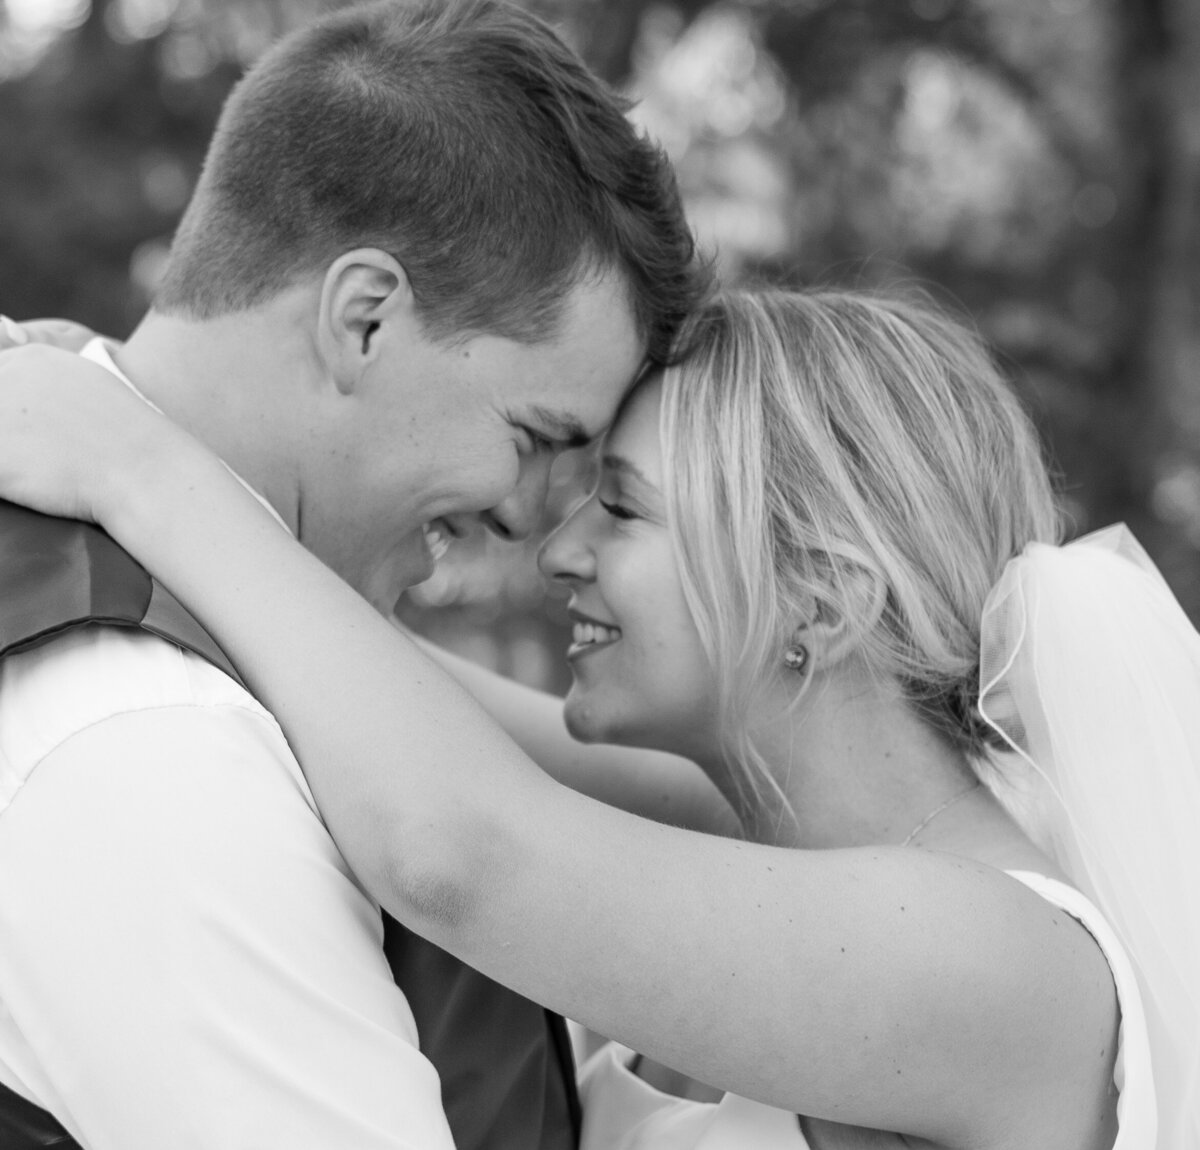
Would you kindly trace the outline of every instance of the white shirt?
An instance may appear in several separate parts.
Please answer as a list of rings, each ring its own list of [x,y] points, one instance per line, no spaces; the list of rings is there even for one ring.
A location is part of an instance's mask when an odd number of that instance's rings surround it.
[[[284,1146],[292,1150],[453,1150],[436,1072],[419,1050],[413,1017],[382,956],[379,908],[361,889],[329,836],[294,756],[273,717],[239,685],[203,659],[133,627],[87,627],[0,662],[0,1081],[53,1113],[87,1150],[235,1150]],[[88,357],[105,362],[104,348],[91,347]]]

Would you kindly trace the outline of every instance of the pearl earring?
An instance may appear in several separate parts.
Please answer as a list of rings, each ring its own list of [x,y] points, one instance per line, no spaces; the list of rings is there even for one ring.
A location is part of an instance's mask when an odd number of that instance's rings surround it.
[[[788,669],[797,673],[804,673],[809,657],[806,647],[799,643],[795,643],[786,649],[783,658],[783,662]]]

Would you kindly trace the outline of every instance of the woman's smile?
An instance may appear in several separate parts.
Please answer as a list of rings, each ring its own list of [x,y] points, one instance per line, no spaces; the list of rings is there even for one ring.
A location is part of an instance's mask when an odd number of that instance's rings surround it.
[[[618,641],[621,637],[620,629],[573,611],[569,613],[573,619],[572,640],[566,655],[569,661],[611,645]]]

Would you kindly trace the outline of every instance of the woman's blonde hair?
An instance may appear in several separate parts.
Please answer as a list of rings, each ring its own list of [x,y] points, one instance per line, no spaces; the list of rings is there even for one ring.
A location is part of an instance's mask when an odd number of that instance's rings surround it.
[[[921,718],[970,756],[979,757],[989,739],[977,712],[980,624],[983,603],[1007,562],[1030,541],[1057,542],[1058,517],[1036,433],[975,334],[926,303],[845,291],[725,293],[696,320],[688,357],[664,376],[662,437],[668,506],[689,606],[719,679],[727,751],[743,765],[739,783],[758,799],[770,778],[740,718],[781,671],[783,653],[796,626],[819,617],[842,622],[868,668],[895,679]]]

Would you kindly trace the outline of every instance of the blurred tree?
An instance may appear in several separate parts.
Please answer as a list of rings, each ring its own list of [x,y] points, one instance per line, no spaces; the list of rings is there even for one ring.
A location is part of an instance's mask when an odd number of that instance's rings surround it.
[[[1140,299],[1130,299],[1141,323],[1122,366],[1128,373],[1126,394],[1142,396],[1149,418],[1137,424],[1138,435],[1129,448],[1138,475],[1148,483],[1151,510],[1158,527],[1148,542],[1168,579],[1179,592],[1194,619],[1200,612],[1197,561],[1200,545],[1200,35],[1200,11],[1187,0],[1124,0],[1121,9],[1125,70],[1124,128],[1130,164],[1142,179],[1142,227],[1127,253],[1127,281],[1141,289]]]

